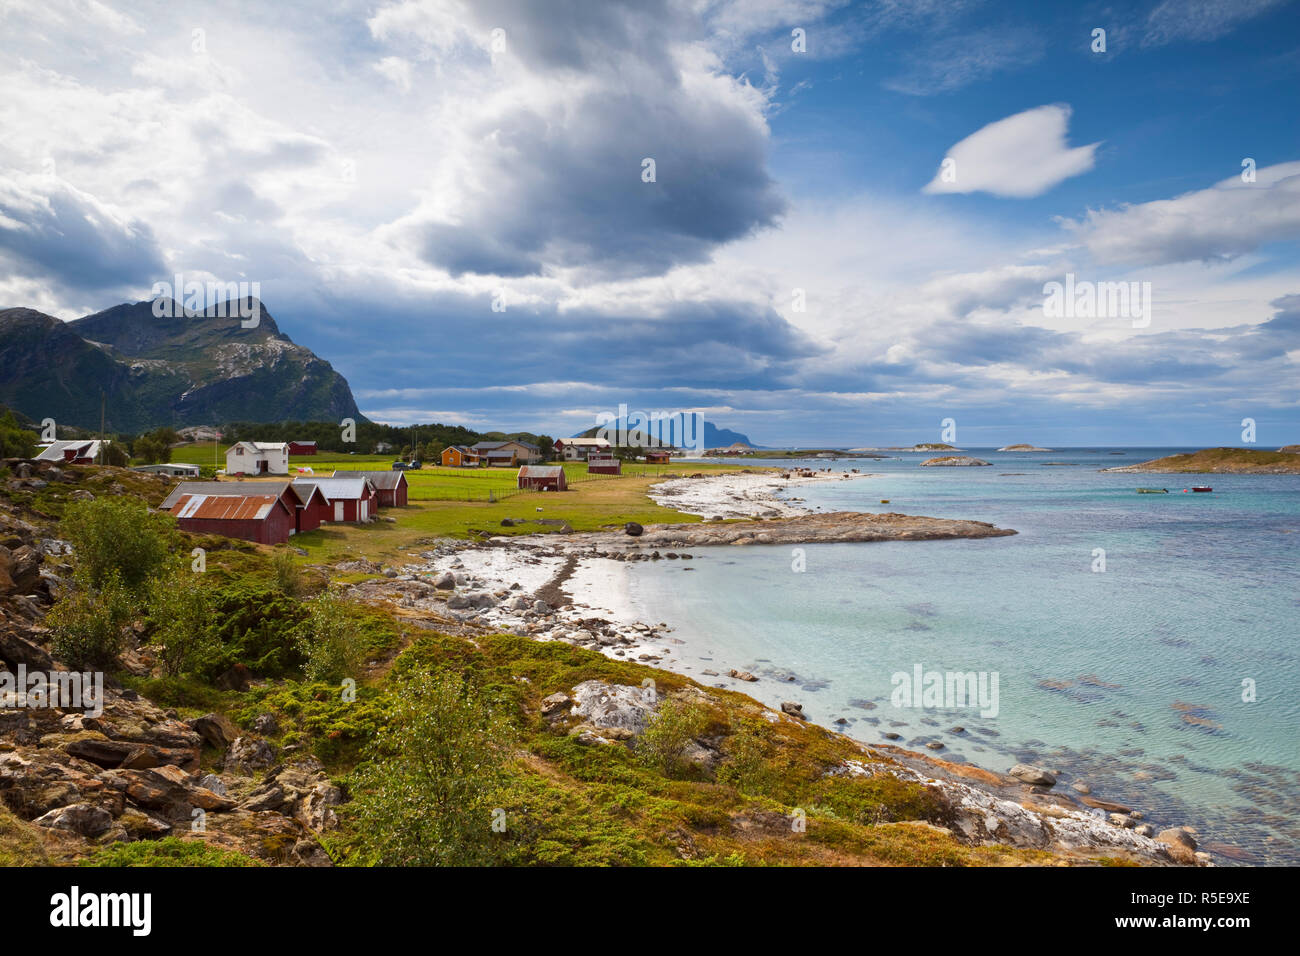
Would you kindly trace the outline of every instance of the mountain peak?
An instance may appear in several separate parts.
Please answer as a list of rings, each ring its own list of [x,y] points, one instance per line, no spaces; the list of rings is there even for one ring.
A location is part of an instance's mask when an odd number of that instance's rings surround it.
[[[148,301],[125,303],[67,323],[26,307],[0,310],[0,402],[36,419],[52,417],[60,424],[98,427],[102,394],[110,431],[137,432],[164,425],[178,427],[236,421],[252,422],[362,419],[347,383],[328,363],[282,334],[268,310],[256,299],[232,300],[197,311],[178,310],[176,316]]]

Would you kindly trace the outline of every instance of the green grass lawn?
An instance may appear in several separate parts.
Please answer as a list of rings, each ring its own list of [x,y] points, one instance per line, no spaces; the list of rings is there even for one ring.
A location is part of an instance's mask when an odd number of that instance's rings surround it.
[[[380,516],[395,518],[395,524],[384,521],[363,525],[332,525],[291,538],[291,544],[308,551],[307,563],[332,562],[341,558],[362,556],[377,561],[401,559],[404,553],[439,538],[469,538],[475,530],[504,535],[539,534],[554,530],[534,524],[511,527],[501,527],[501,519],[563,519],[576,531],[591,531],[635,521],[642,524],[695,522],[702,519],[654,504],[645,492],[662,477],[656,473],[580,482],[565,492],[520,492],[503,501],[465,500],[414,501],[406,507],[381,509]],[[740,470],[734,466],[714,466],[713,470]]]
[[[453,468],[426,464],[421,470],[406,472],[410,501],[492,502],[517,496],[517,468]],[[335,470],[389,470],[396,457],[392,455],[356,455],[334,452],[322,452],[314,456],[290,456],[291,478],[297,476],[299,468],[310,467],[318,477],[325,477]],[[684,462],[674,465],[624,464],[624,476],[658,476],[684,473],[734,470],[736,465]],[[172,449],[172,461],[212,468],[214,460],[214,442],[195,442]],[[616,476],[588,475],[586,462],[563,462],[566,478],[570,485],[599,481],[616,480]],[[216,460],[218,468],[224,468],[227,443],[219,443]]]

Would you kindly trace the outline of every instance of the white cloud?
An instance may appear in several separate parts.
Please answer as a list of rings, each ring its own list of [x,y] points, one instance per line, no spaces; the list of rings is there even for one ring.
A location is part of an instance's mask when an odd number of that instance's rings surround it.
[[[1068,121],[1072,111],[1068,105],[1045,105],[991,123],[949,148],[939,171],[923,191],[929,193],[968,193],[981,191],[1004,197],[1028,198],[1040,195],[1066,179],[1091,170],[1095,162],[1094,153],[1099,143],[1073,148],[1067,145]]]
[[[412,86],[413,71],[411,62],[398,56],[388,56],[374,64],[374,69],[391,82],[403,93],[410,93]]]
[[[1174,198],[1124,206],[1111,210],[1090,210],[1082,220],[1063,222],[1097,262],[1162,264],[1175,262],[1227,260],[1256,249],[1266,242],[1300,238],[1300,160],[1257,169],[1254,183],[1243,182],[1239,173],[1205,189],[1187,193]]]

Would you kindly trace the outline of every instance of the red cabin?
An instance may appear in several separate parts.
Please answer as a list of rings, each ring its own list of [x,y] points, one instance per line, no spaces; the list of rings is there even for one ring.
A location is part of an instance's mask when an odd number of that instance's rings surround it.
[[[180,528],[189,532],[217,534],[272,545],[286,542],[295,529],[295,517],[278,494],[269,493],[244,495],[182,494],[171,510]]]
[[[336,470],[331,477],[336,479],[354,477],[363,477],[369,480],[375,488],[377,507],[405,507],[408,502],[408,482],[403,471],[358,471]]]
[[[562,491],[567,490],[567,482],[563,468],[559,466],[527,466],[520,467],[517,478],[517,488],[544,491]]]

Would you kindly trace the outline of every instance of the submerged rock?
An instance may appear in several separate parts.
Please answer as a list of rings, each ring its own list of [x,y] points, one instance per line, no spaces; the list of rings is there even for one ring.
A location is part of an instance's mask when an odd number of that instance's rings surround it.
[[[1015,765],[1008,771],[1010,775],[1027,784],[1049,787],[1054,786],[1058,779],[1053,774],[1045,769],[1020,763]]]

